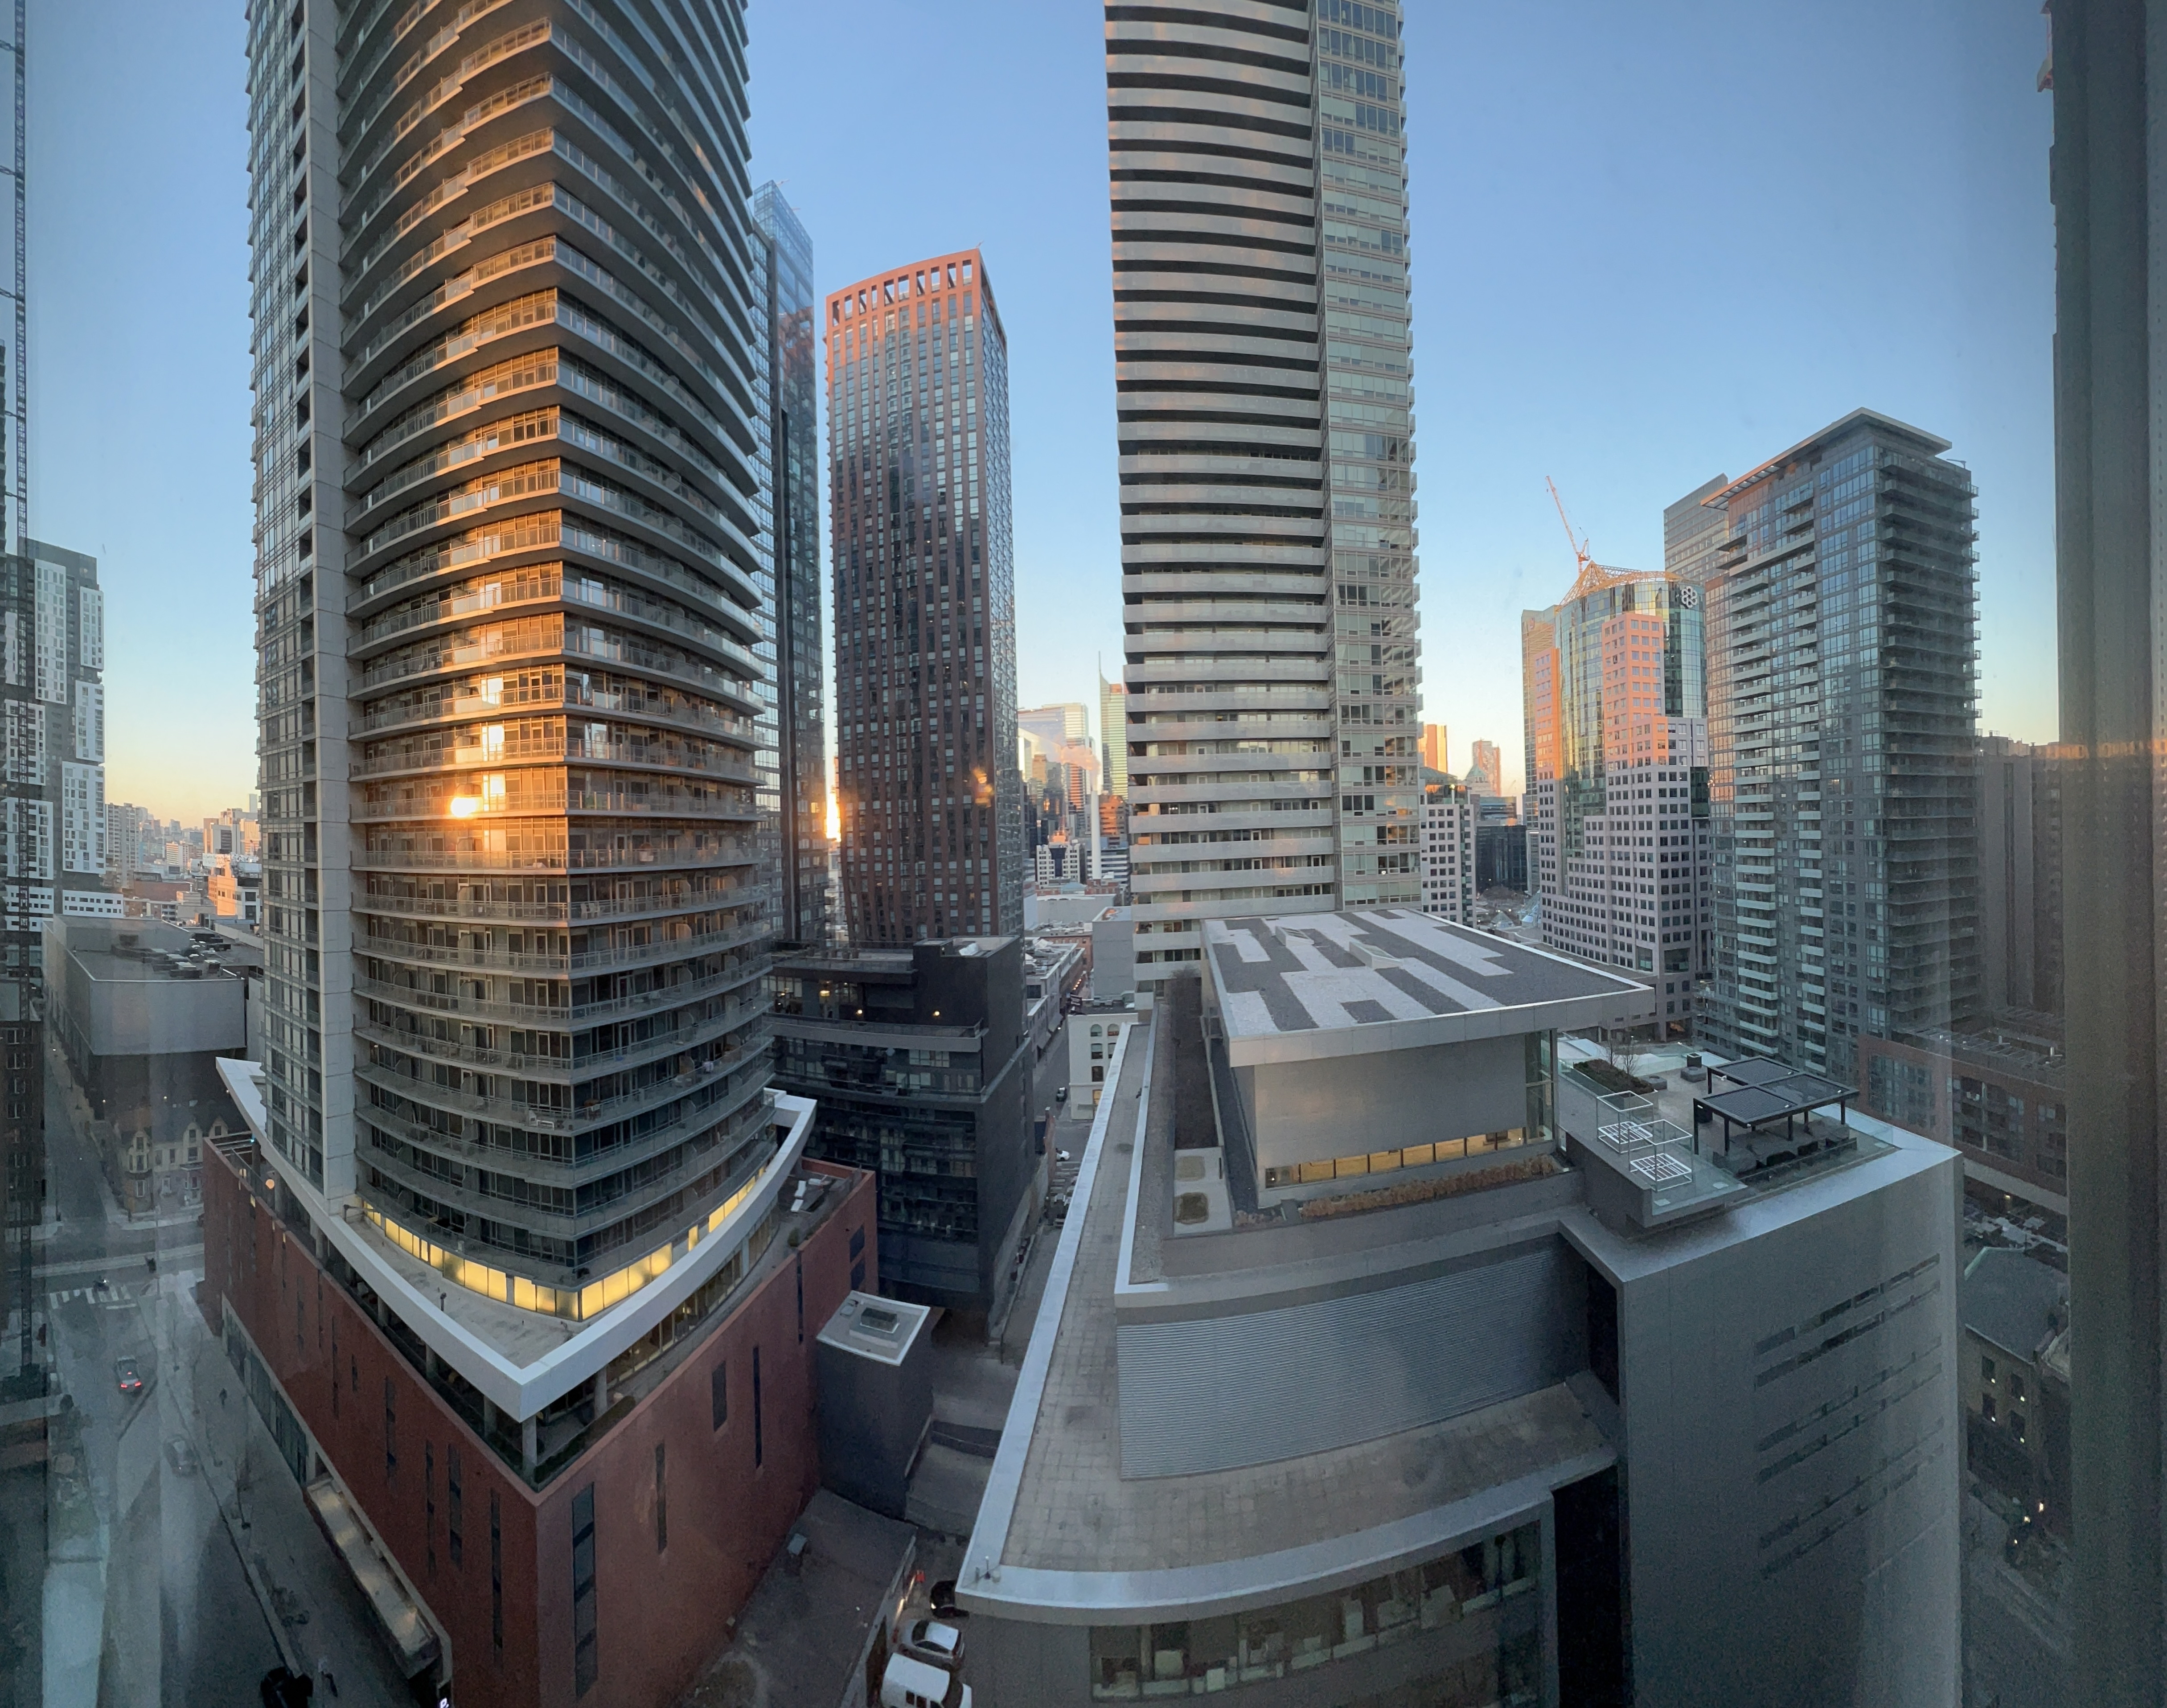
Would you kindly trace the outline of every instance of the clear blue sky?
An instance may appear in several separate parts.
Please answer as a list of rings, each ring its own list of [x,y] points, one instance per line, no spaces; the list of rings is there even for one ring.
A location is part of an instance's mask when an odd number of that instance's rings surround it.
[[[1455,766],[1479,735],[1519,761],[1518,611],[1559,595],[1572,564],[1542,481],[1552,475],[1600,560],[1635,568],[1660,564],[1661,507],[1715,472],[1738,473],[1862,404],[1950,438],[1979,485],[1984,727],[2043,740],[2055,735],[2051,440],[2052,220],[2045,191],[2050,101],[2032,88],[2044,37],[2036,0],[1892,0],[1799,7],[1532,3],[1485,8],[1415,0],[1407,29],[1426,715],[1450,724]],[[109,793],[190,819],[241,799],[253,782],[244,102],[240,3],[32,0],[33,530],[101,557],[109,597]],[[944,0],[795,7],[766,0],[751,8],[755,178],[781,178],[812,235],[823,289],[933,252],[982,245],[1010,337],[1022,702],[1092,700],[1094,656],[1116,668],[1121,648],[1101,18],[1096,6]]]

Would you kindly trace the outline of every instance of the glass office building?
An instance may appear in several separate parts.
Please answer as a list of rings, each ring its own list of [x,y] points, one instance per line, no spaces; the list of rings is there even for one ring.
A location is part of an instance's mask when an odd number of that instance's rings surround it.
[[[772,582],[776,848],[775,895],[777,937],[787,944],[818,944],[829,932],[825,888],[828,804],[822,637],[817,374],[818,347],[810,237],[772,181],[755,191],[753,284],[764,309],[766,361],[754,361],[760,456],[767,467],[760,495],[768,512],[764,535]]]
[[[1700,587],[1666,572],[1630,573],[1589,565],[1564,602],[1522,616],[1530,888],[1540,897],[1543,941],[1549,947],[1646,974],[1655,984],[1659,1036],[1682,1034],[1693,1021],[1695,984],[1706,955],[1709,896],[1703,611]]]
[[[830,293],[827,300],[838,761],[844,921],[851,942],[864,945],[1017,932],[1023,927],[1023,798],[1018,753],[1006,338],[982,255],[975,250],[929,258]]]
[[[1858,1037],[1894,1037],[1971,1018],[1980,995],[1974,499],[1969,471],[1943,456],[1949,442],[1861,409],[1732,483],[1717,499],[1729,516],[1723,553],[1709,583],[1709,772],[1714,912],[1713,980],[1703,1021],[1708,1042],[1727,1055],[1767,1055],[1856,1084]]]

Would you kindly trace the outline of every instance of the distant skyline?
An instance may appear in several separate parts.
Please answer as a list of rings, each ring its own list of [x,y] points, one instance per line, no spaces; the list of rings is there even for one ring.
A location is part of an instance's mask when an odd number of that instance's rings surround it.
[[[1552,475],[1598,560],[1629,568],[1661,566],[1662,508],[1719,470],[1734,476],[1862,404],[1949,438],[1979,486],[1983,729],[2045,740],[2056,735],[2051,393],[2053,225],[2045,178],[2051,104],[2032,88],[2045,38],[2035,0],[1890,0],[1767,13],[1688,4],[1622,11],[1587,3],[1414,13],[1407,28],[1426,719],[1449,724],[1460,766],[1474,739],[1497,741],[1510,788],[1521,768],[1518,613],[1562,596],[1574,566],[1543,481]],[[32,533],[98,558],[108,599],[109,795],[190,823],[245,800],[255,781],[242,8],[31,3]],[[752,183],[776,177],[811,233],[821,291],[906,255],[981,245],[999,287],[1012,351],[1020,703],[1096,700],[1093,655],[1117,661],[1121,646],[1101,13],[940,3],[936,29],[914,13],[850,0],[836,8],[751,8]],[[973,126],[960,139],[909,92],[972,88]]]

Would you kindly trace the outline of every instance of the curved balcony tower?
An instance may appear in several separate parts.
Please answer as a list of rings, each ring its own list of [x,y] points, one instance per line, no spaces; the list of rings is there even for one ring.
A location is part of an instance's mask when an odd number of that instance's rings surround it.
[[[270,1142],[326,1196],[518,1302],[570,1318],[592,1313],[605,1281],[707,1218],[773,1150],[760,984],[771,922],[755,795],[771,568],[759,485],[758,294],[745,175],[743,18],[736,3],[305,3],[251,20],[260,675],[270,1000],[265,1085]],[[262,35],[294,31],[289,63]]]

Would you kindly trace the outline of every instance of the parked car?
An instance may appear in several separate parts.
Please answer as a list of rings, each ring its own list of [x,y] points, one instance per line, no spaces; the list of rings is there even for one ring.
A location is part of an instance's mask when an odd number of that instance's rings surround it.
[[[896,1652],[953,1674],[961,1668],[964,1652],[964,1640],[959,1628],[935,1619],[919,1619],[898,1626]]]
[[[199,1461],[192,1445],[185,1437],[177,1435],[167,1440],[164,1448],[165,1456],[171,1468],[176,1474],[185,1475],[195,1474],[199,1468]]]
[[[1068,1101],[1068,1088],[1064,1085],[1057,1088],[1055,1095],[1057,1103],[1064,1103]]]
[[[937,1619],[951,1623],[968,1618],[968,1612],[956,1604],[956,1580],[941,1580],[932,1585],[929,1599],[935,1615]]]
[[[131,1395],[141,1392],[144,1387],[136,1361],[131,1358],[123,1358],[116,1361],[115,1371],[119,1391],[124,1395]]]
[[[972,1693],[958,1676],[899,1653],[890,1656],[882,1677],[880,1700],[882,1708],[972,1708]]]

